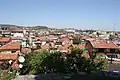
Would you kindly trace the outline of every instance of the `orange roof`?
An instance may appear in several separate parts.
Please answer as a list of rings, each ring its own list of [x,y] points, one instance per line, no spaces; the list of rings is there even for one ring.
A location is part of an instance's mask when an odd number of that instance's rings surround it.
[[[50,45],[48,44],[44,44],[46,45],[41,45],[41,48],[44,49],[49,49],[50,47]]]
[[[23,30],[19,28],[20,29],[13,29],[10,31],[14,33],[15,32],[21,32],[22,34]]]
[[[36,40],[40,41],[44,41],[49,39],[48,36],[43,36],[41,37],[36,37]]]
[[[68,46],[60,46],[59,45],[58,50],[68,50]]]
[[[61,41],[69,41],[71,40],[67,37],[63,37],[65,38],[61,38]]]
[[[114,42],[105,40],[90,40],[90,42],[94,48],[110,48],[108,49],[112,48],[110,49],[119,48]]]
[[[10,37],[0,37],[0,41],[1,43],[4,42],[9,42],[10,41]]]
[[[31,49],[27,48],[22,48],[21,51],[23,53],[27,53],[31,52]]]
[[[85,35],[81,37],[83,38],[81,39],[87,39],[92,38],[90,36],[86,35]]]
[[[2,46],[1,48],[0,46],[0,51],[3,50],[20,50],[20,43],[16,42],[12,42],[11,43],[7,43],[7,44]]]
[[[12,53],[0,53],[0,60],[16,60],[18,56],[18,54]]]

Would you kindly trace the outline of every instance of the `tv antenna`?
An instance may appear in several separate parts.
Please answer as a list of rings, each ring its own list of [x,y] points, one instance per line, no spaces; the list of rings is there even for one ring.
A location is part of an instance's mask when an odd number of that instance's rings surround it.
[[[115,33],[115,26],[116,24],[114,22],[114,35]]]

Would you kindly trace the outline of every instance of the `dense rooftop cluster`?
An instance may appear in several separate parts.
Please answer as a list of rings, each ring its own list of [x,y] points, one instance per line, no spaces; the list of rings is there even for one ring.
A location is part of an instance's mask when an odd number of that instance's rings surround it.
[[[20,27],[16,26],[12,27],[10,27],[14,25],[9,25],[11,26],[1,26],[0,31],[0,63],[3,63],[4,61],[13,60],[14,63],[18,57],[18,56],[26,54],[32,52],[40,52],[44,50],[46,50],[50,52],[54,52],[59,51],[66,54],[70,53],[71,47],[77,47],[81,49],[86,49],[88,50],[84,52],[84,56],[90,56],[92,53],[93,52],[97,51],[97,53],[110,54],[119,54],[120,52],[119,53],[120,48],[118,42],[119,36],[120,38],[119,34],[113,32],[99,31],[90,30],[86,31],[78,30],[70,28],[66,29],[53,29],[45,27],[42,28],[41,26],[33,27]],[[112,34],[112,38],[111,36]]]

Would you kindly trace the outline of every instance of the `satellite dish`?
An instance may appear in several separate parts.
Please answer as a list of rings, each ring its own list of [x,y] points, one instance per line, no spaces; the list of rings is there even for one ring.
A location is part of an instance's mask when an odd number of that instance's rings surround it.
[[[19,64],[19,68],[23,68],[23,65],[21,64]]]
[[[22,63],[26,60],[25,59],[23,56],[19,56],[18,60],[20,60],[18,61]]]
[[[12,60],[9,60],[9,64],[13,63],[12,62]]]

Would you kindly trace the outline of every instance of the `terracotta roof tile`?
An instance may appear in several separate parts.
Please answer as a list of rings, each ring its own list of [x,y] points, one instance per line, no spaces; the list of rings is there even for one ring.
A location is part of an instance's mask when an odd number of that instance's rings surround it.
[[[11,32],[14,32],[12,33],[17,32],[23,33],[23,30],[21,29],[12,29]]]
[[[90,42],[94,48],[119,48],[114,42],[105,40],[90,40]]]
[[[58,50],[68,50],[68,46],[60,46],[59,45]]]
[[[49,49],[50,47],[50,45],[48,44],[44,44],[46,45],[41,45],[41,48],[44,49]]]
[[[7,44],[2,46],[1,48],[0,46],[0,51],[5,50],[20,50],[20,43],[16,42],[12,42],[11,43],[7,43]]]
[[[18,56],[18,54],[14,53],[0,53],[0,60],[16,60]]]
[[[4,42],[9,42],[10,41],[10,37],[0,37],[0,41],[1,43]]]
[[[41,37],[36,37],[36,40],[39,41],[43,41],[48,40],[48,36],[43,36]]]
[[[89,35],[81,35],[81,39],[86,39],[84,40],[91,38],[93,38]]]
[[[31,52],[31,49],[27,48],[22,48],[21,51],[23,53],[27,53]]]

